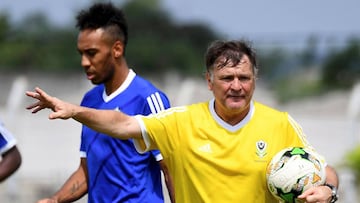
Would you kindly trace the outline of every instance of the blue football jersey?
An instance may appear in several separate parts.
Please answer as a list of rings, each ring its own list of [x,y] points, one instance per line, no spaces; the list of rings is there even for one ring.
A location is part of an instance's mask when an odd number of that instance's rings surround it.
[[[82,131],[80,151],[82,156],[86,158],[88,171],[88,198],[89,202],[125,202],[130,203],[149,202],[153,203],[164,202],[162,189],[160,168],[158,162],[162,157],[159,151],[153,151],[143,154],[139,154],[134,147],[132,140],[124,140],[116,139],[83,126]],[[118,90],[110,95],[106,95],[104,85],[98,85],[85,94],[81,104],[83,106],[99,109],[106,109],[119,110],[129,115],[136,115],[140,114],[144,115],[153,114],[170,107],[169,101],[165,94],[159,90],[148,81],[138,76],[131,70],[128,77]]]

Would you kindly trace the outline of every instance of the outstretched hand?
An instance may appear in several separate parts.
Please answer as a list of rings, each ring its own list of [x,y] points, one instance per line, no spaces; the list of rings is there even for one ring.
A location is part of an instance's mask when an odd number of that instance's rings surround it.
[[[49,95],[44,91],[38,87],[36,87],[34,91],[26,91],[26,95],[33,98],[37,100],[38,101],[34,103],[25,108],[32,111],[32,113],[37,113],[37,112],[47,108],[51,109],[54,112],[49,115],[49,119],[67,119],[73,117],[72,104],[68,103],[65,102]]]

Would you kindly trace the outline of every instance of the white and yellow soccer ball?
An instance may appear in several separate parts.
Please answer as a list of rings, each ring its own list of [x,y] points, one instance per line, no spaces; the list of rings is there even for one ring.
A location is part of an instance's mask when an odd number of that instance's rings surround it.
[[[312,187],[321,185],[325,183],[326,176],[325,169],[325,165],[321,156],[314,152],[314,151],[307,148],[299,147],[290,147],[282,150],[273,157],[267,168],[266,175],[268,188],[273,195],[282,202],[294,203],[298,201],[296,197],[306,190]]]

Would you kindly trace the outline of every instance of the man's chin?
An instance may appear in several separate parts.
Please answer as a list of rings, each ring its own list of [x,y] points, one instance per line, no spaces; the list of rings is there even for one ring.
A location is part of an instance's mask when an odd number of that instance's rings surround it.
[[[101,84],[101,82],[94,80],[90,80],[93,85],[97,85]]]
[[[245,99],[241,98],[233,98],[228,100],[227,101],[227,105],[228,107],[237,108],[241,108],[245,106],[246,106],[246,102]]]
[[[227,105],[227,108],[231,110],[239,110],[245,108],[245,106],[243,102],[239,103],[231,103]]]

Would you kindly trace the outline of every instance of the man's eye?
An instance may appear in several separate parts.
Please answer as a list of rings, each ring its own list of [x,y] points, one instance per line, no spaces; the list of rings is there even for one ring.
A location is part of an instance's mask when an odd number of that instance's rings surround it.
[[[240,77],[239,80],[242,81],[246,81],[250,80],[250,77]]]
[[[94,51],[89,51],[86,53],[90,56],[93,56],[97,53]]]
[[[221,80],[228,81],[233,80],[233,77],[222,77]]]
[[[97,51],[95,50],[93,50],[89,49],[91,50],[86,50],[82,53],[85,55],[89,57],[94,57],[96,55]]]

